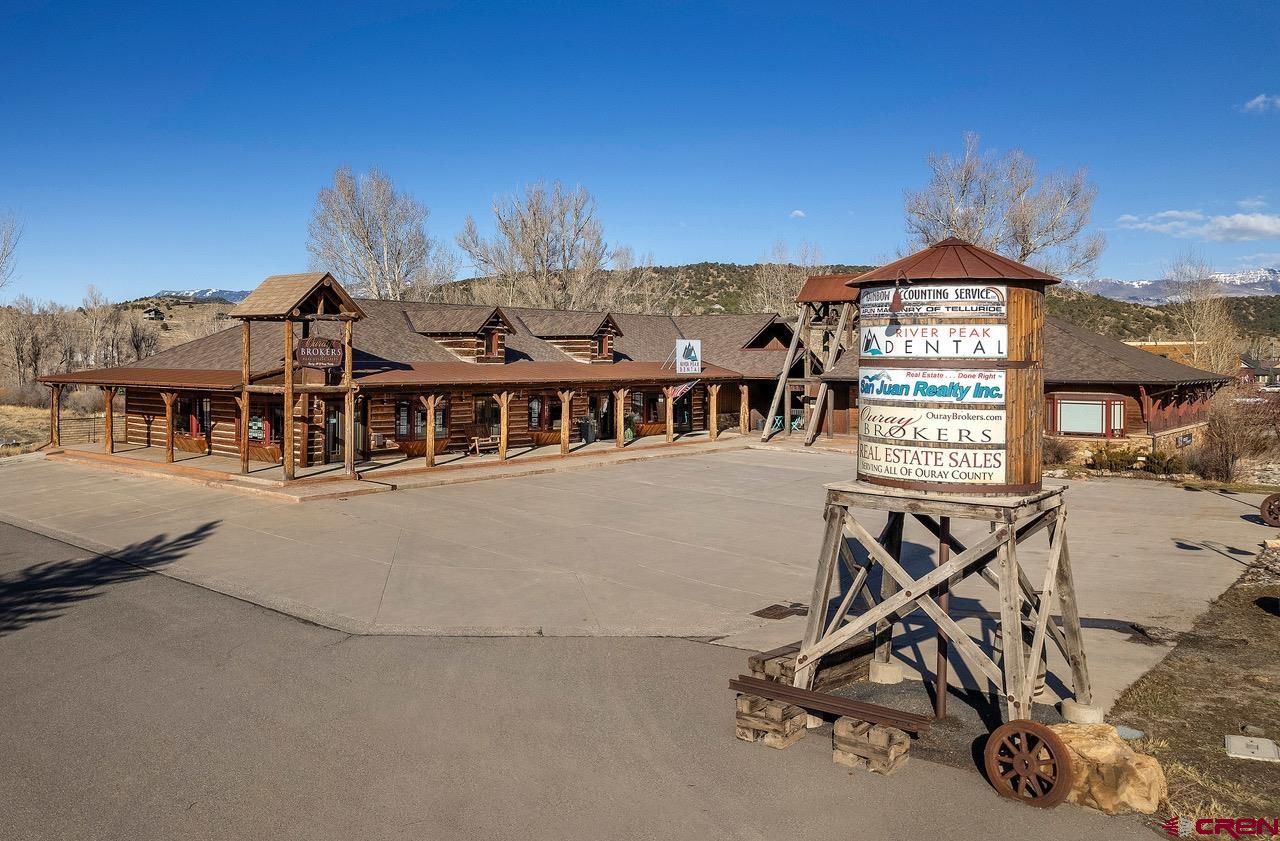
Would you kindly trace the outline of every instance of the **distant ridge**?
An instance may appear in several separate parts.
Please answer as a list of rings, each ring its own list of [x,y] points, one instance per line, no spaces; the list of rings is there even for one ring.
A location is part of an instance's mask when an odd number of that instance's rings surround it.
[[[1176,297],[1178,290],[1164,279],[1126,281],[1110,279],[1098,279],[1068,282],[1070,286],[1082,291],[1125,302],[1152,305],[1167,303]],[[1231,298],[1280,295],[1280,268],[1272,267],[1217,273],[1212,276],[1220,285],[1223,296]]]
[[[162,290],[156,293],[151,297],[198,301],[224,301],[228,303],[238,303],[248,296],[248,291],[211,288],[204,289],[176,290]]]

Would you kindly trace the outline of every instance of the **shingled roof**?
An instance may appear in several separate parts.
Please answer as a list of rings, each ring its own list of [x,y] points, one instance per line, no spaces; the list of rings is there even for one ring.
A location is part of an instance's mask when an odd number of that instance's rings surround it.
[[[339,301],[342,310],[363,318],[364,314],[355,302],[327,271],[269,276],[227,314],[232,318],[282,318],[288,315],[314,293],[323,287],[326,295]]]
[[[1058,283],[1059,279],[1051,275],[955,237],[950,237],[933,245],[893,262],[871,270],[846,281],[847,285],[854,287],[870,282],[894,281],[904,279],[909,281],[946,279],[1007,280],[1038,281],[1047,284]]]
[[[1047,386],[1058,384],[1167,385],[1219,384],[1228,382],[1230,378],[1178,363],[1053,317],[1047,317],[1044,335],[1044,380]],[[822,378],[837,381],[857,380],[858,375],[858,355],[848,351]],[[963,367],[963,361],[955,361],[955,367]]]
[[[493,306],[477,305],[406,303],[403,307],[415,332],[426,334],[472,334],[478,332],[495,316],[499,317],[504,324],[510,326],[510,321],[499,308]]]
[[[513,316],[521,320],[531,334],[538,337],[571,338],[594,337],[607,325],[611,325],[620,332],[621,328],[608,312],[553,310],[536,308],[510,307],[505,310]]]

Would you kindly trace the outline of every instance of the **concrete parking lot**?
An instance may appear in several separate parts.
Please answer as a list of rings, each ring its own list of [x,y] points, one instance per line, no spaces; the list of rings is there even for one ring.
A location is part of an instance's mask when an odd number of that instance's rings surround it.
[[[842,454],[772,450],[743,450],[293,505],[160,479],[126,476],[91,467],[34,460],[0,466],[0,518],[206,587],[343,631],[365,634],[601,636],[673,636],[711,639],[723,646],[759,651],[799,639],[804,619],[763,620],[752,613],[772,604],[805,602],[809,597],[820,533],[824,483],[851,478],[854,460]],[[1255,523],[1256,499],[1188,491],[1154,482],[1073,481],[1068,493],[1072,555],[1097,699],[1106,705],[1168,650],[1133,628],[1184,631],[1206,604],[1232,582],[1266,530]],[[932,668],[931,626],[912,619],[896,654],[926,676]],[[990,589],[975,579],[958,588],[951,604],[957,613],[980,613],[995,606]],[[919,526],[907,531],[907,550],[916,565],[930,562],[932,542]],[[1045,552],[1029,549],[1021,554],[1034,581]],[[990,633],[973,615],[961,623],[977,637]],[[954,654],[953,682],[973,681]],[[874,533],[882,519],[868,513],[866,522]]]
[[[1068,805],[1046,812],[999,799],[977,773],[913,760],[890,779],[833,766],[829,740],[812,735],[783,752],[733,739],[732,699],[724,680],[742,666],[742,651],[684,640],[623,638],[453,638],[354,636],[304,622],[0,524],[0,791],[0,837],[10,841],[171,841],[175,839],[369,839],[507,839],[569,841],[608,839],[929,838],[1150,839],[1149,828]],[[154,550],[177,553],[195,548],[201,535],[157,540]]]

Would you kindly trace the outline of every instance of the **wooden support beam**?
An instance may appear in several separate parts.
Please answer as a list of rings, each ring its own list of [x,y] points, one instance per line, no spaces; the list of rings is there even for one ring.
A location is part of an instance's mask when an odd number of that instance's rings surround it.
[[[55,448],[60,446],[60,404],[62,389],[61,384],[52,384],[50,388],[50,445]]]
[[[1055,578],[1062,613],[1067,650],[1066,655],[1072,670],[1073,689],[1076,702],[1087,705],[1092,704],[1092,692],[1083,643],[1078,607],[1075,594],[1064,521],[1057,526],[1056,535],[1061,542],[1060,556]]]
[[[117,391],[115,387],[103,387],[104,403],[104,447],[106,452],[110,454],[114,452],[113,408],[114,399]]]
[[[672,396],[674,392],[674,388],[669,386],[664,386],[663,390],[665,397],[664,401],[665,407],[665,428],[666,442],[670,443],[674,441],[674,409]]]
[[[161,392],[161,396],[165,406],[165,444],[166,448],[165,459],[166,463],[173,463],[174,459],[174,413],[173,406],[177,396],[176,392]]]
[[[830,592],[836,569],[836,561],[844,541],[843,528],[847,510],[839,506],[828,504],[825,510],[825,529],[818,560],[818,567],[814,588],[811,595],[805,633],[800,650],[802,652],[809,650],[824,638],[825,619],[830,597]],[[806,689],[811,688],[812,679],[819,654],[802,661],[798,657],[794,672],[793,685]]]
[[[801,340],[802,331],[809,312],[809,305],[805,304],[800,307],[794,332],[771,404],[770,410],[766,418],[761,438],[762,442],[767,441],[772,433],[772,427],[774,418],[777,414],[784,395],[787,391],[790,372]],[[789,410],[787,414],[789,424]]]
[[[615,427],[615,446],[620,449],[625,446],[625,408],[629,393],[629,389],[621,388],[614,391],[615,408],[614,411]]]
[[[241,392],[237,401],[240,411],[238,419],[240,473],[246,475],[249,471],[249,427],[250,403],[249,392],[251,376],[251,328],[249,320],[242,320],[241,325]]]
[[[284,368],[283,409],[282,416],[284,425],[282,439],[284,480],[289,481],[295,479],[294,428],[293,414],[294,410],[294,327],[292,319],[286,318],[283,322],[283,354]]]
[[[419,395],[419,399],[423,406],[426,413],[426,426],[425,467],[434,467],[435,461],[436,436],[435,431],[435,418],[438,402],[441,396],[434,394],[428,395]]]
[[[707,386],[709,400],[708,415],[708,429],[710,440],[715,441],[718,437],[718,395],[721,385],[716,383],[712,383]]]
[[[842,304],[836,331],[832,337],[823,366],[824,373],[830,370],[836,362],[840,351],[842,338],[853,309],[853,305],[849,303]],[[806,446],[811,445],[816,438],[818,427],[818,420],[821,415],[829,397],[829,387],[827,382],[823,381],[819,386],[805,441]],[[828,421],[827,429],[830,434],[830,425]]]
[[[901,512],[890,512],[886,523],[885,530],[878,544],[884,548],[888,555],[896,560],[901,557],[901,549],[905,524],[905,514]],[[877,624],[875,636],[876,641],[874,659],[882,663],[890,663],[891,657],[894,619],[891,617]],[[898,585],[893,576],[886,574],[881,576],[880,589],[880,597],[881,601],[889,598],[899,591]]]
[[[561,408],[560,451],[563,456],[569,454],[571,433],[572,415],[572,405],[575,391],[568,389],[558,391]]]
[[[496,395],[500,410],[500,430],[498,456],[500,461],[505,461],[509,442],[509,406],[511,398],[511,392],[504,391]],[[564,419],[562,419],[562,428],[564,425]]]
[[[355,416],[355,388],[353,380],[353,320],[349,318],[343,320],[343,374],[342,385],[344,389],[343,399],[344,403],[343,416],[343,448],[344,470],[350,479],[357,479],[356,463]],[[434,417],[430,417],[428,422],[433,426]],[[428,459],[434,459],[433,454],[429,454]]]
[[[1025,691],[1025,671],[1026,667],[1022,629],[1021,597],[1018,581],[1018,562],[1015,538],[1011,535],[1001,546],[997,554],[1000,585],[1000,602],[1002,651],[1001,666],[1004,682],[1002,689],[1006,708],[1006,720],[1030,718],[1030,696]]]
[[[749,432],[750,414],[749,389],[747,383],[741,383],[739,386],[739,424],[740,434],[746,436]]]

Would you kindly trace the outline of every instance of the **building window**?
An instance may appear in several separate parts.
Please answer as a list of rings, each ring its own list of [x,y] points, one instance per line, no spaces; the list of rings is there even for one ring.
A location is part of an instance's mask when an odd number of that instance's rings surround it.
[[[448,405],[446,399],[439,399],[436,404],[434,422],[435,434],[438,438],[448,434]]]
[[[490,330],[485,335],[485,355],[489,357],[496,357],[502,355],[503,350],[502,345],[501,333],[497,330]]]
[[[173,423],[174,433],[193,437],[207,437],[210,431],[211,419],[210,398],[196,395],[180,395],[174,400]]]
[[[665,422],[665,394],[661,392],[632,392],[632,410],[641,423],[654,423]]]
[[[410,401],[406,400],[396,402],[395,419],[395,437],[397,441],[407,441],[424,440],[426,436],[427,411],[420,401]],[[437,407],[437,432],[442,431],[442,410]]]
[[[597,338],[596,356],[603,358],[610,355],[610,335],[606,333],[601,333]]]
[[[260,404],[251,405],[249,420],[249,442],[257,444],[278,444],[282,443],[283,419],[283,408],[279,406],[267,406]]]
[[[557,394],[532,394],[529,399],[529,430],[534,431],[550,431],[559,429],[562,412],[562,406]]]
[[[1049,401],[1052,432],[1062,435],[1075,435],[1110,438],[1123,437],[1125,433],[1125,415],[1124,398],[1119,395],[1063,395],[1050,395]]]

